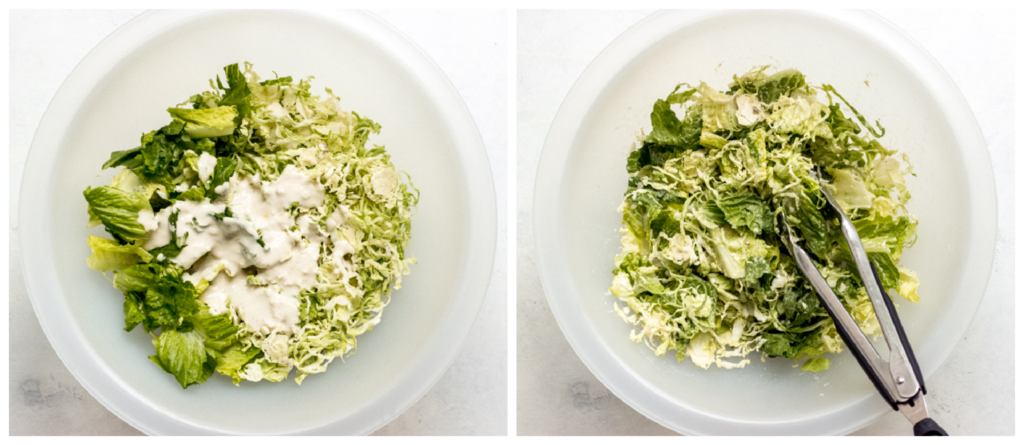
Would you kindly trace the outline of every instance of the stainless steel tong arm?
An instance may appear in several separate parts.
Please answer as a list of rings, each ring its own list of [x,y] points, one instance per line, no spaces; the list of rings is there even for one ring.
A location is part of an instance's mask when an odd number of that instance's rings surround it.
[[[896,330],[895,324],[884,300],[885,296],[866,253],[855,226],[838,204],[834,200],[826,186],[822,185],[821,190],[829,205],[834,209],[840,220],[840,228],[849,247],[856,267],[869,297],[889,350],[888,373],[879,375],[890,375],[895,385],[896,392],[891,392],[895,401],[907,401],[913,398],[921,389],[921,385],[918,381]]]
[[[902,393],[897,389],[896,378],[883,378],[890,375],[890,364],[883,360],[852,317],[840,301],[803,248],[792,242],[793,236],[790,227],[784,214],[780,219],[782,234],[782,240],[793,256],[798,266],[807,278],[832,316],[835,322],[848,333],[853,344],[847,346],[860,350],[875,376],[884,377],[879,379],[890,395],[897,395]]]

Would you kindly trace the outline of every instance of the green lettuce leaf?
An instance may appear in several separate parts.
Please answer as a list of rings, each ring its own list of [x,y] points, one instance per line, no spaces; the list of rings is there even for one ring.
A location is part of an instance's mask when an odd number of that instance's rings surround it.
[[[757,90],[758,99],[765,104],[769,104],[775,102],[782,96],[788,96],[798,89],[803,88],[806,84],[804,75],[800,72],[793,69],[778,72],[766,78],[763,84]]]
[[[146,230],[138,220],[140,210],[152,210],[148,201],[142,194],[128,192],[109,186],[95,188],[87,188],[84,193],[85,198],[89,205],[88,211],[93,215],[112,233],[126,240],[133,241],[144,239],[146,235]]]
[[[763,231],[774,231],[775,225],[774,213],[769,205],[752,192],[748,191],[718,198],[715,203],[722,212],[725,220],[735,229],[747,228],[756,234],[760,234]]]
[[[176,119],[185,123],[184,132],[193,138],[207,138],[231,135],[235,131],[238,114],[237,107],[233,106],[222,106],[211,108],[197,109],[170,108],[166,110]]]
[[[238,161],[231,157],[219,157],[213,173],[210,179],[210,185],[206,192],[206,197],[212,201],[217,199],[219,195],[216,189],[223,184],[228,182],[236,170],[238,165]]]
[[[800,72],[794,69],[783,70],[770,75],[763,74],[768,67],[766,66],[751,71],[739,77],[734,77],[734,81],[730,86],[732,91],[757,94],[758,100],[765,104],[775,103],[780,97],[789,96],[798,90],[806,86],[805,76]]]
[[[215,371],[220,374],[224,375],[231,378],[233,383],[237,386],[243,378],[239,376],[239,371],[244,368],[247,364],[254,362],[255,358],[262,352],[259,348],[250,348],[246,349],[240,344],[235,343],[231,346],[216,356],[216,362]]]
[[[197,312],[199,307],[197,301],[198,293],[192,283],[182,279],[182,269],[174,264],[152,262],[130,266],[115,273],[114,286],[131,297],[142,303],[140,309],[146,317],[141,321],[146,332],[152,332],[160,327],[175,329],[181,327],[183,322]]]
[[[733,96],[716,91],[702,82],[696,89],[699,96],[697,100],[701,107],[702,133],[704,134],[735,131],[740,129],[736,115],[737,107]]]
[[[760,349],[771,357],[777,357],[779,356],[794,359],[798,358],[800,354],[800,348],[798,340],[792,334],[774,333],[764,334],[765,342]]]
[[[671,104],[683,104],[697,91],[692,89],[682,93],[673,93],[667,101],[659,99],[655,104],[651,116],[653,129],[646,140],[657,145],[673,146],[685,149],[695,149],[698,145],[703,125],[701,107],[697,105],[688,108],[683,119],[679,119],[675,111],[671,109]]]
[[[835,95],[848,106],[865,128],[867,128],[872,135],[877,138],[883,137],[885,133],[885,129],[881,125],[880,121],[876,120],[876,125],[879,130],[875,130],[869,125],[864,117],[842,96],[838,93],[832,85],[824,84],[822,89],[827,92]]]
[[[128,244],[122,245],[115,241],[93,236],[88,236],[88,243],[93,254],[87,258],[87,264],[92,270],[106,271],[119,270],[138,263],[148,262],[152,259],[152,255],[144,249],[135,245]]]
[[[824,357],[815,357],[805,361],[801,368],[802,371],[806,371],[815,372],[823,371],[828,369],[831,363],[829,359]]]
[[[727,228],[711,229],[710,239],[719,270],[726,276],[733,279],[744,279],[747,275],[747,262],[751,257],[769,258],[778,256],[778,248],[769,245],[763,240],[748,232],[740,232]]]
[[[195,328],[204,338],[205,345],[210,348],[219,351],[226,349],[235,340],[239,327],[232,323],[231,318],[226,314],[213,315],[204,309],[191,318]]]
[[[224,68],[226,80],[228,84],[225,88],[218,75],[216,82],[218,87],[224,91],[223,97],[217,103],[222,106],[234,106],[237,111],[236,122],[240,122],[250,115],[253,99],[249,84],[243,72],[239,69],[238,64],[231,64]]]
[[[181,150],[177,147],[174,140],[169,138],[163,133],[154,132],[150,138],[149,142],[142,147],[142,156],[144,163],[136,173],[143,177],[156,180],[167,185],[171,184],[171,177],[174,172],[173,166],[179,158]]]
[[[126,293],[123,308],[125,315],[125,326],[124,330],[130,332],[138,325],[146,320],[145,310],[142,301],[140,301],[136,293]]]
[[[912,271],[903,267],[898,267],[900,274],[899,284],[897,287],[897,293],[907,300],[915,303],[919,302],[919,297],[917,293],[917,290],[920,284],[919,280],[915,272]]]
[[[866,252],[884,252],[889,254],[894,260],[898,260],[902,253],[904,247],[912,245],[916,239],[916,230],[917,222],[906,216],[885,216],[876,214],[866,218],[857,219],[853,221]]]
[[[771,274],[772,268],[772,263],[771,259],[757,256],[748,258],[744,267],[745,268],[744,279],[748,284],[758,284],[762,277]]]
[[[895,289],[899,286],[900,280],[900,273],[897,267],[892,260],[888,253],[878,252],[869,252],[867,255],[875,270],[884,289],[882,290]]]
[[[815,96],[798,96],[794,98],[782,96],[775,104],[767,119],[770,126],[778,133],[805,136],[831,137],[832,131],[826,122],[828,107],[816,101]]]
[[[205,190],[201,187],[193,187],[178,195],[175,199],[183,200],[200,201],[204,199],[206,194]]]
[[[829,249],[829,229],[822,214],[820,202],[825,198],[817,188],[815,183],[815,187],[808,187],[801,190],[796,200],[790,199],[783,200],[789,224],[795,228],[799,237],[803,239],[807,249],[819,258],[827,257]]]
[[[140,166],[142,162],[142,158],[140,156],[142,152],[142,147],[141,146],[129,150],[117,151],[112,152],[109,160],[103,164],[102,169],[104,169],[122,166],[130,169],[135,168]]]
[[[833,169],[829,172],[833,177],[833,182],[831,185],[833,189],[832,195],[843,210],[849,212],[855,209],[868,209],[872,207],[875,197],[867,188],[862,178],[855,173],[845,169]]]
[[[171,329],[164,331],[152,341],[158,353],[148,358],[166,372],[171,373],[183,388],[206,381],[208,377],[212,375],[214,366],[208,363],[206,351],[204,347],[202,336],[196,331],[181,332]]]

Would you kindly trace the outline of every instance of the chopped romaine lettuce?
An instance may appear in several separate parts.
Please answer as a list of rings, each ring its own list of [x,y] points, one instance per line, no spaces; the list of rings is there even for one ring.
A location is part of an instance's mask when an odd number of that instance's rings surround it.
[[[88,209],[89,215],[99,220],[110,234],[122,240],[133,241],[140,240],[146,236],[146,230],[138,220],[139,212],[143,210],[150,210],[151,206],[146,197],[139,193],[127,192],[118,188],[109,186],[94,188],[87,188],[84,194],[89,205]]]
[[[210,365],[201,335],[194,330],[183,332],[172,329],[166,329],[152,341],[158,354],[148,357],[165,371],[175,376],[182,388],[186,388],[191,385],[204,382],[212,375],[214,367]]]
[[[88,242],[93,254],[87,258],[87,264],[92,269],[102,271],[109,271],[123,269],[141,262],[148,262],[152,259],[152,255],[144,249],[136,245],[130,244],[121,244],[113,240],[92,236],[88,236]]]
[[[184,130],[187,135],[193,138],[206,138],[231,135],[236,128],[235,120],[239,114],[235,106],[219,106],[214,108],[199,109],[170,108],[166,110],[175,118],[185,122]]]

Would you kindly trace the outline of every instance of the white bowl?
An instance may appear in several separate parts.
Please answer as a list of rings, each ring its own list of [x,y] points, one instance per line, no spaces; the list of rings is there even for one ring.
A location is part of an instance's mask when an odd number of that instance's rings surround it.
[[[172,12],[144,13],[109,36],[80,63],[59,90],[41,122],[29,154],[22,187],[20,227],[26,284],[42,328],[63,362],[89,392],[116,415],[149,434],[274,433],[366,434],[389,422],[414,403],[436,382],[453,360],[476,317],[489,281],[496,240],[496,218],[493,185],[483,144],[469,111],[444,74],[422,51],[392,27],[370,14],[358,12],[319,14],[273,11],[221,12]],[[344,360],[336,360],[326,373],[310,376],[298,387],[291,381],[232,386],[230,380],[216,375],[205,383],[185,390],[146,358],[154,350],[146,333],[123,331],[122,297],[101,274],[86,268],[87,234],[102,234],[100,228],[86,229],[85,187],[108,184],[114,172],[99,170],[111,151],[135,147],[142,133],[167,124],[166,108],[210,87],[207,81],[229,64],[250,61],[265,78],[273,72],[298,78],[314,74],[314,91],[332,88],[344,107],[376,120],[384,128],[370,143],[386,145],[396,167],[409,173],[422,194],[417,214],[413,218],[413,239],[407,251],[420,260],[386,309],[380,326],[359,338],[358,353]]]
[[[733,76],[758,65],[800,69],[811,83],[831,83],[869,119],[879,118],[888,131],[882,142],[910,155],[917,177],[908,181],[914,198],[909,207],[920,219],[917,244],[905,252],[903,263],[919,273],[921,302],[900,304],[900,314],[926,379],[943,363],[965,331],[980,302],[990,272],[995,242],[996,210],[992,171],[982,134],[965,100],[940,66],[906,35],[874,14],[858,12],[737,12],[660,12],[642,21],[618,38],[595,59],[572,88],[556,116],[545,143],[535,186],[535,229],[541,277],[553,313],[570,344],[593,373],[623,401],[660,424],[686,434],[843,434],[865,426],[889,409],[848,352],[832,357],[833,365],[826,373],[803,373],[787,359],[757,360],[742,370],[701,369],[671,357],[658,358],[645,346],[628,340],[629,326],[611,310],[615,298],[608,293],[614,256],[619,250],[621,215],[616,210],[626,186],[625,159],[641,129],[650,130],[649,112],[656,99],[665,97],[680,82],[701,82],[723,90]]]

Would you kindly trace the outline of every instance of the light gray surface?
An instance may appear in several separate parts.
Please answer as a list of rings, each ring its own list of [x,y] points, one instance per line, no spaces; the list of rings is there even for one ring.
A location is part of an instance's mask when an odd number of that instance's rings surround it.
[[[573,83],[605,46],[651,11],[576,11],[519,11],[517,18],[517,350],[517,433],[521,435],[652,435],[675,434],[626,406],[590,373],[570,347],[551,314],[537,273],[532,225],[533,183],[542,145],[550,124]],[[880,14],[907,32],[941,63],[960,88],[977,117],[993,159],[999,209],[995,262],[986,295],[970,328],[942,368],[926,382],[931,415],[953,435],[1014,434],[1014,404],[1014,253],[1014,93],[1013,58],[1013,26],[1011,14],[997,12],[943,11],[885,11]],[[894,411],[854,435],[911,435],[909,423]],[[999,356],[992,356],[997,343]]]
[[[451,367],[425,396],[402,415],[375,433],[390,435],[504,435],[507,429],[507,158],[507,11],[414,11],[384,10],[374,12],[411,38],[432,57],[453,82],[471,110],[486,145],[495,183],[498,229],[496,256],[487,298],[465,344]],[[88,394],[61,363],[40,328],[29,301],[21,271],[18,232],[18,200],[23,167],[35,129],[60,84],[89,51],[115,29],[142,11],[11,11],[10,20],[11,121],[10,126],[10,371],[9,382],[10,434],[15,435],[129,435],[141,433],[114,416]]]

